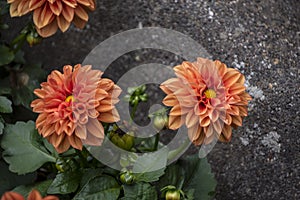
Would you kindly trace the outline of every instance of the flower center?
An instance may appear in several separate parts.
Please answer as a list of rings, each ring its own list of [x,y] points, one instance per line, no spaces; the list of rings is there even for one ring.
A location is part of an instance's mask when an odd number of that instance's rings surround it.
[[[70,101],[73,102],[74,102],[75,99],[73,95],[69,95],[65,100],[65,102],[69,103]]]
[[[215,90],[211,89],[207,89],[204,93],[206,98],[215,98],[217,96]]]

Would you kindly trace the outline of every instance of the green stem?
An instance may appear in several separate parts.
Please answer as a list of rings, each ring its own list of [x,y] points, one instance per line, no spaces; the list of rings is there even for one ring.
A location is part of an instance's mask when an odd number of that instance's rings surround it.
[[[155,136],[155,139],[153,151],[157,151],[159,142],[160,135],[159,131]]]

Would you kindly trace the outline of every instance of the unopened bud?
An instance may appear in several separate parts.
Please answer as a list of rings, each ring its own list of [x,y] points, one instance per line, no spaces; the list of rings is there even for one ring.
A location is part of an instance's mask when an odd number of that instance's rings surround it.
[[[23,72],[19,73],[17,75],[17,83],[19,87],[26,86],[28,83],[29,79],[29,75],[27,73]]]
[[[31,48],[34,44],[35,45],[40,43],[42,39],[38,34],[39,33],[33,32],[29,32],[31,33],[27,34],[26,39],[28,43],[30,46]]]

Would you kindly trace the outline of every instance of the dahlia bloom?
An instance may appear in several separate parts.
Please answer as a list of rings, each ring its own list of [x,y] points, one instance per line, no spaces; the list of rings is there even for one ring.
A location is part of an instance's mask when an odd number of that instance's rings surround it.
[[[213,61],[199,57],[196,62],[184,62],[180,65],[173,67],[177,78],[172,78],[162,83],[160,87],[167,95],[162,102],[167,106],[172,107],[169,114],[169,128],[175,130],[185,124],[188,129],[188,134],[191,141],[196,145],[207,144],[218,138],[220,141],[230,141],[232,133],[232,127],[241,126],[243,117],[247,116],[247,109],[248,101],[252,99],[249,94],[245,92],[245,88],[244,84],[245,78],[238,70],[231,68],[227,68],[227,66],[219,61]]]
[[[65,152],[70,146],[81,150],[83,144],[100,146],[104,138],[104,128],[100,122],[112,123],[119,120],[119,116],[114,105],[119,101],[118,97],[122,90],[109,79],[101,78],[103,73],[99,70],[92,70],[90,65],[82,66],[79,64],[73,67],[69,65],[64,66],[63,70],[63,74],[55,70],[48,76],[47,81],[41,84],[41,89],[35,89],[34,92],[39,98],[35,100],[30,104],[34,112],[40,113],[36,121],[36,127],[39,133],[49,141],[56,149],[60,153]]]
[[[75,26],[82,29],[85,25],[88,20],[87,10],[93,11],[95,8],[95,0],[6,0],[10,4],[10,13],[11,17],[21,16],[33,11],[33,20],[36,27],[37,32],[43,37],[48,37],[52,35],[56,32],[58,28],[64,33],[69,27],[72,21],[75,25]]]
[[[59,198],[55,196],[50,195],[43,198],[42,197],[39,192],[40,191],[34,190],[32,190],[30,194],[28,196],[27,200],[59,200]],[[9,192],[4,193],[2,197],[1,196],[1,200],[25,200],[25,198],[21,195],[18,193],[11,191]]]

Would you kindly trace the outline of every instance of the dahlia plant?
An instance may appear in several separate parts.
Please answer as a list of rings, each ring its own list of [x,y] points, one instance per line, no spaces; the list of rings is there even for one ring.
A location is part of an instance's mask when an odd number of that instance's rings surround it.
[[[67,30],[72,21],[77,27],[82,28],[88,20],[87,12],[95,10],[95,0],[7,0],[8,4],[1,2],[0,13],[0,28],[3,32],[8,26],[1,19],[8,11],[12,17],[33,13],[33,24],[28,24],[12,42],[0,43],[0,142],[1,146],[0,191],[1,200],[10,200],[103,199],[139,199],[150,200],[161,199],[204,200],[213,198],[216,182],[206,159],[195,155],[179,156],[193,142],[195,149],[217,141],[229,142],[232,136],[232,129],[241,126],[243,118],[247,116],[247,105],[251,98],[245,90],[245,77],[238,70],[228,67],[223,62],[199,58],[194,61],[186,61],[173,68],[175,77],[164,81],[159,87],[166,95],[161,101],[164,107],[142,117],[138,116],[140,106],[151,98],[147,85],[127,88],[121,88],[112,80],[104,77],[102,72],[95,66],[78,64],[73,66],[67,64],[60,70],[54,70],[47,75],[40,65],[29,64],[24,58],[22,47],[27,41],[30,46],[38,44],[42,37],[48,37],[54,34],[58,28],[63,32]],[[139,137],[142,131],[133,123],[144,118],[152,118],[153,133],[146,137]],[[183,135],[187,138],[178,141],[176,149],[170,149],[163,138],[172,138],[175,130],[185,130],[181,128],[187,128]],[[130,116],[129,120],[122,119],[118,106],[121,102],[128,102]],[[120,98],[123,92],[125,98]]]

